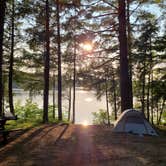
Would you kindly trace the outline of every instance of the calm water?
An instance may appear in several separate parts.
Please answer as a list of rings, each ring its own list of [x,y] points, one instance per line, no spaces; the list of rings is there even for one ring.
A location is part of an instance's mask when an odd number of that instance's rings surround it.
[[[103,96],[100,101],[96,99],[94,91],[89,91],[78,89],[76,91],[76,119],[75,119],[77,124],[84,123],[92,124],[93,118],[92,112],[95,112],[99,110],[100,109],[106,109],[106,106],[105,97]],[[22,90],[15,90],[14,102],[21,101],[19,102],[23,105],[29,97],[29,93]],[[33,102],[37,103],[39,106],[40,107],[42,108],[43,104],[43,96],[41,95],[37,95],[33,97]],[[67,110],[68,109],[68,105],[67,96],[66,97],[64,92],[63,103],[62,101],[63,110]],[[52,103],[52,91],[50,91],[49,102],[50,106]]]

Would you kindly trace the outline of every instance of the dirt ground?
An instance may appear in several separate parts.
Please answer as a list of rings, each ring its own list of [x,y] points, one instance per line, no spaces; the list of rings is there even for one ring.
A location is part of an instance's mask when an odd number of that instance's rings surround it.
[[[110,128],[106,127],[98,126],[92,126],[70,125],[44,125],[25,131],[19,130],[11,133],[9,138],[9,142],[6,146],[0,145],[0,166],[148,166],[166,166],[166,141],[165,137],[141,137],[132,135],[118,134],[112,133]]]

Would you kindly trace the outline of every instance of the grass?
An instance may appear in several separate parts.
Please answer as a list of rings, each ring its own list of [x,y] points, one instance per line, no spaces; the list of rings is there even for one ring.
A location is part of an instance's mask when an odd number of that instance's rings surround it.
[[[33,128],[31,127],[39,126],[42,122],[39,120],[35,121],[25,120],[27,121],[19,120],[11,120],[13,121],[8,121],[5,126],[5,127],[7,130],[22,129]]]
[[[5,124],[5,129],[8,130],[24,129],[32,128],[35,127],[39,126],[43,123],[41,119],[37,119],[33,120],[29,119],[24,120],[22,119],[17,119],[19,120],[15,120],[7,121],[6,126]],[[57,119],[53,120],[55,119],[50,119],[49,122],[49,124],[58,123],[63,123],[67,124],[70,122],[63,120],[65,121],[58,121]]]

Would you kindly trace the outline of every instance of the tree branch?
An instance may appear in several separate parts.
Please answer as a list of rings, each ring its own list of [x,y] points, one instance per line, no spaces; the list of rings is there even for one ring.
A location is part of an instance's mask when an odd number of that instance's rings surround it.
[[[112,3],[108,2],[105,0],[102,1],[105,3],[106,3],[117,10],[118,10],[118,7],[114,6]]]

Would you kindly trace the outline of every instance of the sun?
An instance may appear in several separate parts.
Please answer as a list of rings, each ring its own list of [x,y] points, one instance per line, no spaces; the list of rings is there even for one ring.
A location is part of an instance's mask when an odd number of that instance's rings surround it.
[[[92,51],[93,47],[93,44],[89,42],[86,42],[81,44],[80,45],[83,50],[90,52],[88,51]]]
[[[84,101],[88,102],[92,102],[93,100],[93,99],[89,97],[84,99],[86,100]]]

